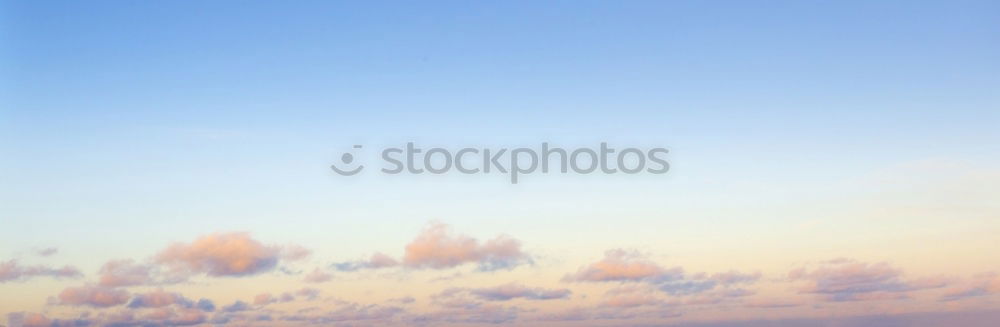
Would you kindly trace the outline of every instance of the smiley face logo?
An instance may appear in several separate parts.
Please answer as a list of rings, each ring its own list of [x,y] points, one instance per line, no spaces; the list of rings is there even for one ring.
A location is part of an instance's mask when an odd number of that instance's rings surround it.
[[[364,167],[363,165],[359,165],[353,169],[342,169],[335,164],[331,165],[331,169],[337,173],[343,176],[351,176],[356,174],[360,172]],[[354,160],[354,156],[350,152],[346,152],[341,156],[341,160],[344,165],[351,165]],[[360,145],[354,145],[353,149],[359,149],[363,147]]]

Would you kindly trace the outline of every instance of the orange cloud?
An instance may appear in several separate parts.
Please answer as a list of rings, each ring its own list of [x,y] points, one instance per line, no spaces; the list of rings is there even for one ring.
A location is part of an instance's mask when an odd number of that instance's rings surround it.
[[[679,278],[684,272],[678,267],[668,270],[649,260],[634,251],[628,251],[621,249],[614,249],[605,252],[605,256],[602,260],[581,268],[574,274],[565,276],[563,280],[572,281],[597,282],[618,281],[638,281],[656,279],[673,276]]]
[[[304,251],[294,250],[289,253],[277,246],[267,246],[252,238],[246,233],[218,233],[200,237],[191,243],[175,243],[156,256],[156,261],[169,267],[176,272],[199,273],[204,273],[210,276],[242,276],[255,274],[273,269],[281,259],[302,259]]]
[[[115,306],[123,304],[129,299],[129,295],[126,291],[117,289],[98,286],[83,286],[81,287],[72,287],[64,289],[58,296],[58,304],[77,306],[87,306],[101,308]]]
[[[490,271],[500,269],[509,269],[530,261],[529,256],[521,250],[521,243],[517,240],[504,235],[487,241],[481,245],[476,239],[462,235],[452,235],[445,224],[432,224],[405,247],[404,264],[410,267],[440,269],[453,267],[467,263],[479,263],[479,270]]]

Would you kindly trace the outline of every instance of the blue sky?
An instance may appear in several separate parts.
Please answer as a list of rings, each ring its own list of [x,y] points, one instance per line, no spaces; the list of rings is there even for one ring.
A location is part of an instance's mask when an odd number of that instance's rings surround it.
[[[2,150],[9,213],[20,221],[48,217],[61,222],[81,207],[104,206],[127,212],[169,210],[208,198],[222,201],[340,194],[343,188],[322,169],[352,144],[398,145],[411,140],[431,146],[534,146],[544,140],[574,146],[605,142],[670,147],[680,189],[714,191],[698,184],[703,180],[791,185],[832,182],[901,163],[937,158],[993,163],[997,159],[998,85],[997,5],[989,2],[798,2],[746,3],[584,2],[543,6],[520,3],[494,4],[448,3],[425,4],[304,2],[283,5],[227,2],[123,3],[16,2],[4,4],[4,96]],[[404,195],[427,184],[389,186]],[[368,181],[353,187],[383,188],[379,181]],[[474,179],[472,188],[491,188]]]
[[[164,243],[215,231],[249,231],[278,242],[300,242],[331,258],[394,250],[429,221],[442,221],[474,235],[505,233],[536,241],[533,249],[572,260],[595,257],[608,247],[625,246],[690,259],[706,267],[722,266],[730,259],[697,259],[711,244],[740,253],[745,242],[789,237],[789,244],[759,243],[763,250],[796,244],[801,253],[786,256],[790,262],[812,254],[849,256],[903,225],[914,235],[893,246],[902,247],[926,241],[920,232],[942,231],[949,240],[970,230],[995,230],[996,222],[971,219],[951,226],[944,218],[911,217],[876,221],[868,234],[850,228],[864,225],[873,198],[900,198],[893,208],[913,206],[920,199],[961,198],[961,193],[912,195],[907,188],[939,175],[950,178],[994,169],[1000,160],[1000,6],[992,1],[702,1],[427,3],[305,1],[286,3],[227,1],[126,2],[4,1],[0,7],[0,199],[0,256],[16,256],[33,247],[57,245],[67,253],[67,262],[93,270],[108,258],[91,256],[96,251],[111,257],[136,257],[161,249]],[[664,176],[528,176],[514,187],[501,176],[336,177],[326,169],[354,144],[400,146],[411,140],[428,147],[535,147],[546,141],[572,147],[599,144],[670,148],[672,172]],[[837,228],[798,234],[798,227],[818,222],[845,222]],[[978,256],[959,258],[977,269]],[[886,186],[880,181],[898,177],[905,182]],[[958,216],[979,216],[984,211],[962,211]],[[590,240],[577,254],[579,239]],[[324,243],[333,238],[350,245]]]
[[[772,174],[851,174],[900,161],[953,156],[978,160],[996,160],[998,59],[996,5],[989,2],[800,2],[744,3],[584,2],[543,6],[520,3],[496,4],[443,3],[429,4],[304,2],[281,5],[236,2],[120,3],[5,3],[4,82],[3,147],[10,177],[37,193],[49,187],[35,179],[95,176],[98,172],[123,168],[136,175],[248,169],[265,179],[272,173],[308,174],[324,180],[321,172],[306,172],[305,163],[322,165],[352,143],[399,144],[411,140],[440,146],[483,145],[518,146],[550,141],[577,145],[603,141],[668,146],[682,159],[674,166],[711,167],[716,175]]]

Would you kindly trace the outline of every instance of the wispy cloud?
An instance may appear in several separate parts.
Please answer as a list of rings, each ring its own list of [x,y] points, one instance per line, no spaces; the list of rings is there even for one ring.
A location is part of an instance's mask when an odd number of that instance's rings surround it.
[[[1000,293],[1000,274],[990,272],[977,275],[970,280],[965,281],[946,291],[940,298],[941,301],[957,301],[977,297],[981,297],[990,295]]]
[[[36,249],[33,254],[35,254],[42,257],[47,257],[52,256],[58,253],[58,248],[52,247],[47,248]]]
[[[385,254],[376,251],[370,258],[363,260],[351,261],[336,263],[331,265],[335,270],[349,272],[367,269],[377,269],[393,267],[400,265],[399,261]]]
[[[829,301],[849,301],[905,298],[908,292],[924,289],[943,287],[947,283],[943,280],[903,280],[903,271],[884,262],[876,263],[867,263],[849,259],[836,259],[821,263],[818,267],[812,269],[800,268],[793,270],[788,274],[788,278],[793,281],[803,281],[807,283],[799,290],[804,293],[819,294]]]
[[[113,260],[106,263],[100,268],[99,275],[99,284],[102,286],[112,287],[135,286],[153,283],[152,271],[153,267],[149,265],[136,263],[132,260],[126,259],[124,260]]]
[[[15,281],[23,281],[35,277],[39,277],[43,276],[47,277],[64,278],[77,278],[84,275],[76,268],[71,266],[64,266],[60,268],[53,268],[45,265],[23,266],[19,264],[17,260],[10,260],[5,262],[0,262],[0,283]]]

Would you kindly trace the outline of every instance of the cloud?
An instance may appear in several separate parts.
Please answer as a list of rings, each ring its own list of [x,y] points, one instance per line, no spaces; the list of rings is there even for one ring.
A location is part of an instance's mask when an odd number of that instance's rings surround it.
[[[51,319],[41,314],[27,313],[20,313],[8,314],[8,321],[11,327],[75,327],[92,326],[115,327],[130,327],[147,326],[151,327],[166,326],[187,326],[198,325],[208,322],[208,317],[205,312],[196,308],[168,307],[133,309],[121,308],[114,311],[99,311],[95,316],[89,312],[82,312],[77,319]]]
[[[114,260],[106,263],[100,268],[99,275],[99,285],[103,286],[112,287],[134,286],[152,283],[153,279],[151,276],[152,267],[148,265],[137,264],[131,260]]]
[[[688,300],[687,304],[695,304],[716,303],[721,302],[728,298],[733,298],[740,297],[752,294],[752,292],[744,289],[738,288],[737,286],[753,284],[759,280],[761,276],[760,272],[750,273],[743,273],[732,269],[731,271],[709,275],[702,273],[687,277],[669,279],[659,285],[659,290],[674,296],[701,295],[699,298]]]
[[[624,284],[609,290],[604,294],[604,298],[600,303],[600,307],[605,308],[616,308],[620,309],[633,308],[647,306],[661,305],[665,304],[665,299],[662,298],[662,293],[657,290],[655,285],[630,283],[632,284]]]
[[[718,282],[711,280],[685,280],[683,281],[672,282],[664,284],[659,287],[660,290],[668,294],[678,296],[689,295],[701,293],[714,289]]]
[[[200,237],[190,243],[176,243],[159,253],[156,257],[156,261],[171,268],[174,272],[184,272],[192,274],[202,273],[212,276],[243,276],[252,275],[271,270],[283,259],[302,259],[302,251],[296,250],[289,252],[280,247],[265,245],[253,239],[246,233],[217,233]]]
[[[551,289],[527,287],[516,283],[510,283],[494,287],[480,288],[449,288],[431,297],[432,303],[444,310],[411,317],[414,323],[424,324],[433,322],[490,323],[499,323],[511,321],[516,318],[520,310],[516,308],[507,308],[483,302],[501,302],[519,299],[538,301],[564,299],[569,298],[571,291],[567,289]]]
[[[22,326],[28,327],[29,326],[47,326],[45,327],[51,326],[52,322],[45,315],[36,313],[29,313],[24,315],[22,322]]]
[[[407,267],[440,269],[449,268],[468,263],[478,263],[480,271],[491,271],[501,269],[511,269],[519,265],[532,262],[530,257],[521,250],[521,244],[518,240],[505,236],[499,236],[482,244],[476,239],[462,235],[452,235],[445,224],[432,224],[406,246],[403,262]]]
[[[402,305],[413,303],[417,300],[413,297],[409,296],[405,296],[403,297],[402,297],[390,299],[387,301],[391,303],[404,304]]]
[[[254,297],[253,304],[258,306],[262,306],[275,303],[281,303],[290,302],[298,300],[313,300],[317,299],[321,291],[314,288],[303,288],[294,292],[285,292],[278,295],[274,295],[270,293],[263,293],[259,294]]]
[[[930,282],[926,280],[906,282],[902,278],[902,271],[884,262],[871,264],[848,259],[836,259],[822,263],[818,268],[810,270],[803,268],[796,269],[790,272],[788,276],[791,281],[804,281],[808,283],[799,291],[806,293],[810,293],[822,295],[829,301],[849,301],[872,300],[897,299],[906,297],[906,292],[944,286],[944,281]]]
[[[677,297],[687,297],[676,303],[695,305],[720,303],[752,294],[754,292],[738,287],[755,283],[761,278],[760,272],[746,273],[734,270],[709,275],[705,273],[686,274],[681,267],[665,268],[634,250],[613,249],[606,251],[602,260],[580,268],[574,273],[565,275],[562,280],[573,282],[614,282],[637,286],[621,287],[610,292],[604,302],[607,306],[625,308],[659,304],[663,302],[656,294],[650,294],[653,290]],[[670,311],[661,313],[672,315],[677,313]]]
[[[460,288],[456,287],[454,288],[449,288],[435,295],[431,296],[433,303],[438,306],[449,308],[455,308],[471,310],[482,305],[483,303],[469,295],[468,288]]]
[[[650,261],[637,252],[619,249],[605,251],[605,257],[601,260],[581,268],[574,274],[566,275],[563,280],[581,282],[620,282],[653,281],[679,279],[683,274],[683,269],[676,267],[668,270],[655,263]]]
[[[128,304],[128,307],[133,309],[142,308],[161,308],[169,306],[176,306],[182,308],[192,308],[208,312],[214,311],[215,307],[214,303],[210,300],[206,299],[201,299],[196,302],[178,293],[167,292],[161,289],[141,294],[136,294]]]
[[[512,322],[518,318],[522,310],[516,307],[506,307],[498,305],[484,305],[473,307],[454,307],[439,311],[410,316],[404,321],[407,326],[420,325],[440,325],[447,323],[463,325],[478,324],[500,324]]]
[[[841,316],[837,315],[822,317],[798,318],[784,318],[748,319],[708,322],[681,322],[667,325],[674,327],[772,327],[776,326],[787,327],[914,327],[952,327],[956,326],[969,327],[996,327],[996,321],[1000,321],[1000,312],[996,311],[975,312],[963,311],[961,312],[942,312],[920,313],[888,314],[857,316]]]
[[[488,288],[477,288],[468,290],[469,293],[481,299],[489,301],[505,301],[517,298],[522,298],[530,300],[540,300],[563,299],[568,298],[572,291],[566,289],[555,289],[533,288],[526,287],[522,285],[513,283]]]
[[[600,303],[601,305],[606,307],[623,308],[630,308],[644,306],[660,305],[664,301],[652,294],[644,293],[629,293],[627,294],[619,294],[610,296]]]
[[[289,293],[284,293],[283,295],[277,296],[273,295],[269,293],[263,293],[255,296],[253,302],[254,305],[261,306],[270,304],[275,303],[290,302],[295,300],[294,296]]]
[[[642,287],[621,287],[608,292],[605,300],[593,307],[576,307],[565,311],[545,312],[535,316],[530,320],[546,322],[564,322],[573,321],[572,326],[619,325],[598,322],[605,320],[617,320],[640,319],[645,318],[655,320],[676,317],[680,315],[671,304],[656,296],[657,292],[653,289]],[[588,321],[591,323],[584,323],[579,321]]]
[[[295,295],[306,300],[313,300],[317,299],[321,292],[319,289],[313,288],[303,288],[295,292]]]
[[[558,312],[548,313],[544,313],[536,317],[533,320],[547,322],[554,321],[558,322],[565,321],[580,321],[590,319],[592,315],[593,309],[576,307],[571,309]]]
[[[172,314],[166,319],[165,324],[169,326],[185,326],[198,325],[204,323],[206,320],[206,316],[201,310],[187,309],[179,309],[176,313]]]
[[[333,268],[339,271],[355,271],[365,269],[376,269],[392,267],[399,265],[399,262],[395,259],[385,254],[376,252],[371,257],[366,260],[351,261],[331,264]]]
[[[305,276],[302,280],[308,283],[321,283],[329,281],[332,279],[332,275],[317,268],[310,273]]]
[[[105,308],[120,305],[126,303],[129,299],[129,293],[123,290],[99,286],[83,286],[81,287],[72,287],[64,289],[58,296],[58,304],[76,306],[88,306],[98,308]]]
[[[267,322],[275,320],[271,312],[241,312],[239,313],[222,313],[214,315],[209,322],[216,326],[258,326],[257,322]]]
[[[1000,274],[994,273],[983,273],[972,278],[972,279],[946,291],[939,299],[941,301],[954,301],[963,300],[969,298],[985,296],[993,294],[1000,293]]]
[[[727,272],[714,274],[709,277],[709,279],[724,285],[749,284],[758,281],[761,277],[761,272],[747,273],[742,273],[736,270],[732,270]]]
[[[16,312],[7,314],[8,323],[13,327],[67,327],[88,326],[92,324],[92,322],[84,318],[72,319],[50,319],[44,314],[28,312]]]
[[[250,305],[245,302],[237,300],[233,304],[226,306],[224,306],[221,310],[224,312],[239,312],[249,310],[251,309]]]
[[[202,311],[209,312],[210,312],[214,311],[216,306],[215,306],[214,302],[208,299],[201,298],[203,299],[200,299],[195,303],[193,307]]]
[[[316,325],[328,326],[338,322],[361,321],[371,322],[375,325],[384,325],[396,317],[404,312],[404,309],[394,306],[386,306],[373,304],[365,305],[355,303],[343,302],[336,308],[332,310],[324,311],[319,314],[302,313],[281,317],[281,320],[293,322],[304,322]]]
[[[798,306],[803,305],[803,301],[795,299],[779,298],[756,298],[749,301],[745,303],[745,306],[751,308],[781,308],[794,307]]]
[[[282,248],[281,253],[282,258],[289,261],[298,261],[303,260],[309,257],[312,253],[312,251],[301,246],[297,245],[290,245]]]
[[[151,292],[135,295],[128,305],[131,308],[156,308],[178,304],[190,304],[192,302],[181,295],[177,293],[172,293],[161,290],[157,290]]]
[[[43,276],[59,278],[74,278],[81,277],[82,273],[76,268],[71,266],[65,266],[61,268],[53,268],[41,265],[31,266],[22,266],[15,260],[11,260],[4,262],[0,262],[0,283],[11,281],[23,281],[34,277]]]
[[[7,316],[8,323],[12,326],[37,327],[43,326],[47,327],[51,326],[51,321],[43,314],[27,312],[16,312],[12,313],[8,313]]]
[[[48,248],[44,248],[35,250],[34,253],[39,256],[44,257],[48,257],[54,255],[58,253],[58,249],[54,247],[50,247]]]

